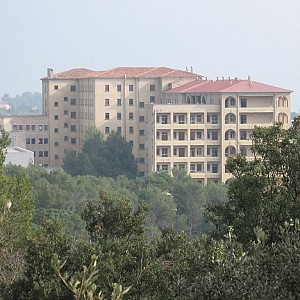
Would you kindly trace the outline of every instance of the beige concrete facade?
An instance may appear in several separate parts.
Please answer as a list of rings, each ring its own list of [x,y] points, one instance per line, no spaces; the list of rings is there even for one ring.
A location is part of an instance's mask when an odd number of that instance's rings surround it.
[[[34,164],[49,167],[50,148],[49,125],[48,117],[44,116],[0,116],[0,127],[9,133],[13,146],[23,148],[34,152]]]
[[[83,143],[85,132],[92,127],[100,129],[105,138],[111,131],[120,132],[133,147],[133,153],[139,163],[139,170],[142,175],[147,173],[146,163],[147,159],[146,142],[147,136],[146,121],[146,106],[152,103],[161,103],[161,92],[174,86],[179,86],[201,77],[201,75],[188,72],[162,68],[122,68],[98,74],[92,71],[86,74],[75,79],[67,73],[56,76],[50,70],[47,77],[42,79],[44,108],[44,114],[49,117],[50,141],[50,167],[60,167],[63,163],[64,156],[67,150],[79,152]]]
[[[160,171],[171,172],[173,168],[185,169],[194,179],[203,184],[224,182],[231,177],[225,170],[225,165],[227,157],[240,153],[251,159],[252,153],[250,149],[251,145],[249,137],[254,126],[272,126],[276,121],[283,122],[284,129],[290,126],[290,91],[278,93],[270,92],[234,92],[226,93],[192,92],[172,93],[172,90],[163,94],[161,103],[169,103],[149,107],[149,113],[152,117],[153,123],[149,123],[148,133],[150,137],[147,146],[152,154],[148,160],[148,173]]]

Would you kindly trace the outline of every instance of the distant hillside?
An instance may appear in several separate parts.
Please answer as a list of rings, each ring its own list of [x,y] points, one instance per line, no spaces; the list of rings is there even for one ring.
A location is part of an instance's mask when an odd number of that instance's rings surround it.
[[[6,103],[10,105],[10,109],[6,110],[0,110],[0,114],[3,115],[32,115],[41,114],[42,112],[42,97],[41,93],[37,92],[32,93],[30,92],[25,92],[20,96],[18,95],[14,97],[12,97],[8,94],[4,94],[1,98],[1,102]]]

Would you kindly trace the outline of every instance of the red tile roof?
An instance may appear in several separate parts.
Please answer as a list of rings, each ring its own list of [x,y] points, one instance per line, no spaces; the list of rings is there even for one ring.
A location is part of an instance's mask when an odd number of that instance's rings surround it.
[[[89,74],[93,74],[95,72],[93,71],[88,69],[82,68],[75,68],[77,69],[73,69],[59,73],[55,74],[54,73],[52,78],[59,79],[74,79],[81,78]]]
[[[193,93],[200,92],[198,93],[205,92],[288,92],[288,93],[293,91],[285,89],[249,80],[231,79],[233,80],[219,80],[215,81],[211,80],[197,80],[175,88],[168,90],[164,91],[164,93]]]
[[[94,71],[86,69],[74,69],[59,73],[53,75],[52,79],[68,79],[91,78],[124,78],[125,76],[128,78],[139,78],[170,77],[192,77],[196,78],[197,77],[202,78],[202,75],[197,74],[185,71],[179,70],[163,67],[119,67],[103,71]],[[46,77],[46,79],[50,77]]]

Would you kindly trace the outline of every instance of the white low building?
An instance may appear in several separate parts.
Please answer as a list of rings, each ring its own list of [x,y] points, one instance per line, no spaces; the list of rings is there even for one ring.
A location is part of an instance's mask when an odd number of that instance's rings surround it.
[[[23,167],[27,167],[30,163],[34,163],[34,152],[23,148],[17,147],[8,147],[7,150],[6,158],[4,162],[4,165],[6,165],[10,163],[17,165],[19,165]]]

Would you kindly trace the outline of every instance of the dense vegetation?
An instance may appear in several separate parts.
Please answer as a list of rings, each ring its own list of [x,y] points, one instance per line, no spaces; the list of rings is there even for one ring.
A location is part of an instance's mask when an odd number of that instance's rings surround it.
[[[184,173],[177,171],[172,178],[164,172],[142,178],[81,176],[74,177],[62,171],[47,172],[43,169],[31,166],[26,169],[10,165],[3,170],[3,151],[8,141],[4,133],[1,140],[0,207],[0,244],[0,291],[5,299],[100,299],[111,294],[113,299],[122,299],[124,290],[126,299],[300,299],[299,277],[300,273],[300,236],[299,209],[300,119],[296,119],[290,130],[283,130],[279,124],[271,128],[255,128],[252,137],[255,158],[249,162],[240,156],[229,158],[227,166],[235,176],[228,187],[221,185],[200,186]]]
[[[41,93],[35,92],[34,93],[28,92],[24,92],[21,96],[17,95],[15,97],[11,97],[9,94],[5,94],[1,97],[1,101],[9,104],[12,107],[8,110],[0,110],[0,115],[38,115],[42,113],[42,97]]]
[[[76,155],[74,151],[69,151],[66,155],[63,168],[68,173],[74,176],[79,175],[84,175],[105,176],[115,178],[123,174],[129,178],[133,178],[137,176],[137,163],[132,153],[132,148],[130,145],[120,133],[113,132],[109,134],[106,140],[103,139],[100,131],[95,128],[91,128],[86,134],[82,148],[82,152]]]

